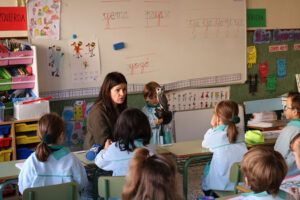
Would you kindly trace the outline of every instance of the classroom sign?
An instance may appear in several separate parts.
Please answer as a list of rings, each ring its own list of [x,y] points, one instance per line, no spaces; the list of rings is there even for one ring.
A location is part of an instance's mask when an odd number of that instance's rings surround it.
[[[247,9],[247,27],[266,27],[266,9]]]
[[[27,30],[26,9],[26,7],[0,7],[0,31],[20,31]]]

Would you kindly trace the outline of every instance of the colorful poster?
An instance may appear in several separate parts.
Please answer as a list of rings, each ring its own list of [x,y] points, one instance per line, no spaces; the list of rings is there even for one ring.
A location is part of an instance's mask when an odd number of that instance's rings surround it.
[[[28,5],[28,21],[29,33],[32,39],[33,38],[37,38],[52,39],[59,40],[60,34],[60,20],[61,4],[61,0],[29,0]]]
[[[98,44],[96,39],[94,40],[71,40],[69,43],[70,65],[72,72],[72,81],[73,83],[92,82],[99,82],[100,72],[100,66],[99,49]]]
[[[27,25],[26,18],[26,8],[24,7],[0,7],[0,31],[16,31],[27,30],[27,28],[26,23]]]

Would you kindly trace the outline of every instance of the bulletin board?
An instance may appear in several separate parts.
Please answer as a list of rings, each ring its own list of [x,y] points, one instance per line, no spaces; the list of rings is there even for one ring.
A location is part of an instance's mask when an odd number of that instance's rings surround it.
[[[278,0],[248,0],[247,3],[247,7],[250,8],[262,8],[266,9],[266,29],[295,29],[300,28],[300,14],[299,10],[300,6],[300,1],[298,0],[284,0],[286,1]]]
[[[119,71],[125,75],[129,84],[129,92],[141,92],[143,84],[154,80],[162,84],[166,84],[170,90],[187,87],[193,87],[210,86],[245,82],[246,78],[246,0],[240,0],[143,0],[88,0],[84,1],[78,0],[62,0],[61,8],[60,40],[38,39],[32,39],[32,43],[37,46],[38,52],[40,94],[50,94],[55,97],[64,97],[64,92],[70,92],[65,97],[96,95],[97,91],[106,74],[112,71]],[[95,42],[99,56],[98,61],[88,62],[82,61],[82,69],[71,62],[74,56],[70,50],[72,43],[82,41],[84,47],[91,41]],[[49,66],[49,49],[53,46],[58,46],[63,53],[59,76],[52,75]],[[87,70],[86,76],[94,75],[93,79],[89,77],[74,79],[74,73]],[[114,50],[113,45],[122,42],[126,45],[123,49]],[[77,36],[76,40],[72,40],[73,34]]]

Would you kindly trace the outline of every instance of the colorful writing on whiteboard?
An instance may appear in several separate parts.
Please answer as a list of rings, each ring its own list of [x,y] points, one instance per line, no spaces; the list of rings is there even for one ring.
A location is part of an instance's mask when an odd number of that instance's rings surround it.
[[[288,45],[270,45],[269,48],[269,52],[277,52],[284,51],[288,51]]]

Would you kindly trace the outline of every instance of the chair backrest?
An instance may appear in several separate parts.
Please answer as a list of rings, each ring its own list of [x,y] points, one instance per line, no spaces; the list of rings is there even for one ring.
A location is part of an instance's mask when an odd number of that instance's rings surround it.
[[[61,199],[68,200],[77,200],[78,198],[77,187],[75,183],[74,182],[70,182],[68,183],[59,184],[55,185],[52,185],[40,187],[28,188],[24,190],[23,195],[23,200],[57,200]]]
[[[99,196],[103,197],[106,200],[113,197],[121,197],[122,192],[124,184],[125,184],[125,176],[100,176],[98,180],[98,188]]]
[[[244,182],[244,176],[243,176],[241,171],[240,168],[240,163],[238,162],[234,163],[233,163],[230,169],[230,178],[229,178],[231,182],[233,182],[235,186],[234,188],[234,192],[236,193],[238,192],[236,187],[239,183],[240,182]]]

